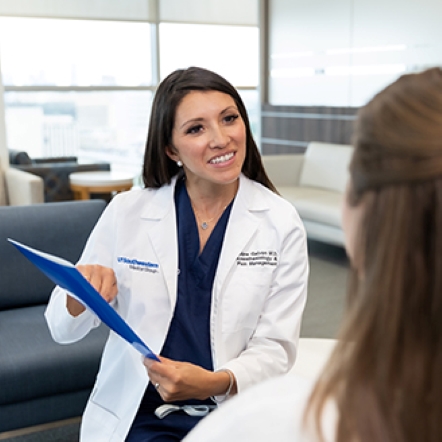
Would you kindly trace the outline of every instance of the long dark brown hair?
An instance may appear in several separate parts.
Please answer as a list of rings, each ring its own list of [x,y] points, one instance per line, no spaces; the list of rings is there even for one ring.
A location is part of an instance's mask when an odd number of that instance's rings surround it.
[[[242,169],[242,173],[249,178],[258,182],[275,192],[276,190],[266,173],[262,163],[260,154],[252,134],[246,109],[238,92],[228,81],[221,76],[209,70],[197,67],[177,70],[168,75],[159,85],[154,96],[144,157],[143,172],[143,181],[146,187],[157,188],[169,183],[172,177],[181,170],[166,154],[166,148],[172,144],[172,132],[175,120],[176,109],[186,95],[193,91],[217,91],[231,96],[235,103],[245,125],[246,135],[246,155]]]
[[[418,74],[404,75],[377,95],[359,112],[354,135],[354,154],[350,167],[351,180],[348,201],[350,205],[363,204],[363,221],[359,227],[355,261],[363,265],[353,272],[349,286],[346,318],[339,333],[337,345],[314,389],[305,416],[305,423],[314,423],[319,435],[325,405],[330,402],[336,405],[338,412],[336,442],[434,442],[442,440],[442,71],[437,67]]]

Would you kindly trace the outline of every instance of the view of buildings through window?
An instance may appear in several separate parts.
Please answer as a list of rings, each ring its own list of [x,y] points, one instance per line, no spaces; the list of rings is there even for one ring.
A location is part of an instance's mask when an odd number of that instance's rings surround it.
[[[99,160],[111,162],[114,169],[126,169],[138,173],[141,167],[152,98],[156,86],[153,82],[156,43],[152,39],[152,25],[144,22],[126,22],[0,17],[0,57],[5,96],[5,113],[8,148],[26,151],[32,157],[75,155],[82,161],[94,161]],[[258,52],[259,39],[257,27],[212,25],[174,24],[162,23],[160,27],[159,49],[160,75],[162,79],[174,69],[195,65],[212,69],[224,76],[238,88],[249,111],[253,131],[259,137]],[[182,37],[177,44],[177,31]]]

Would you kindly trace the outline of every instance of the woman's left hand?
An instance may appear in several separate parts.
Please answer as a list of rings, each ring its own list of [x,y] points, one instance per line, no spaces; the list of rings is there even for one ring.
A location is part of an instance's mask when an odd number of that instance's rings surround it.
[[[150,380],[164,401],[170,402],[194,399],[204,400],[211,396],[224,394],[227,390],[230,382],[230,375],[224,371],[216,372],[209,371],[191,363],[174,361],[160,356],[160,362],[149,359],[144,359],[144,365],[146,366]]]

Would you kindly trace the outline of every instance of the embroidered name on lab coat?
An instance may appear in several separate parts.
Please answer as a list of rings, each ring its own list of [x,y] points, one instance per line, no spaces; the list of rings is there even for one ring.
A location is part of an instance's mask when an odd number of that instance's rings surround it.
[[[117,259],[118,263],[121,263],[127,265],[132,270],[147,272],[154,273],[158,273],[159,265],[160,264],[149,262],[143,261],[136,259],[129,258],[123,257],[118,257]]]
[[[236,262],[238,266],[277,266],[278,262],[278,255],[276,251],[253,251],[251,252],[243,252],[238,255]]]

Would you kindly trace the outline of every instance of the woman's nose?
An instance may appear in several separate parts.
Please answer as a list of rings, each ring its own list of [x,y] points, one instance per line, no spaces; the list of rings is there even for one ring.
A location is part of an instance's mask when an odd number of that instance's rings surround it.
[[[229,142],[229,137],[227,133],[224,128],[220,127],[214,127],[211,132],[211,139],[209,144],[210,148],[214,149],[219,148],[224,148]]]

